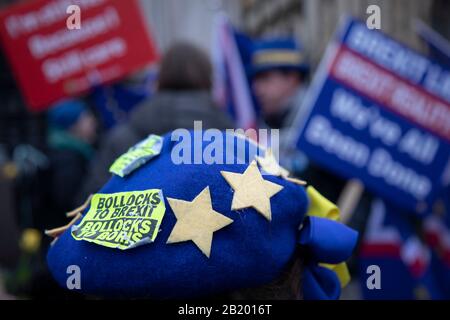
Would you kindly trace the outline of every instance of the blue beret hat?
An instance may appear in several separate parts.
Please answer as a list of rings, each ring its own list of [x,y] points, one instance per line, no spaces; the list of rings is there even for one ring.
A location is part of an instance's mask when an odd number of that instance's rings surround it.
[[[323,255],[330,251],[330,244],[319,239],[327,236],[321,234],[317,241],[314,233],[308,229],[324,223],[310,222],[304,225],[306,236],[298,229],[305,221],[310,202],[304,187],[285,177],[266,173],[264,168],[257,165],[253,151],[263,154],[261,149],[247,139],[217,130],[214,141],[225,152],[214,154],[211,150],[211,139],[202,139],[199,146],[196,136],[200,132],[184,130],[183,135],[171,133],[164,136],[158,154],[122,177],[115,174],[93,198],[83,213],[83,217],[58,237],[49,250],[47,260],[52,274],[61,286],[66,287],[68,266],[77,265],[81,272],[81,292],[106,297],[137,298],[186,298],[218,294],[244,288],[249,288],[269,283],[280,275],[295,255],[298,246],[312,244],[311,264],[315,267],[315,257],[322,259]],[[88,237],[80,239],[80,231],[85,228],[90,214],[101,214],[100,203],[105,204],[111,195],[126,195],[113,201],[124,202],[137,200],[136,194],[148,190],[158,190],[155,204],[152,215],[157,215],[158,223],[154,225],[152,237],[134,239],[131,246],[112,245],[108,242],[95,241]],[[332,248],[330,263],[342,262],[349,257],[356,240],[354,232],[340,224],[332,238],[336,240],[341,232],[351,234],[347,242],[338,244],[339,249]],[[312,298],[320,298],[324,287],[313,274],[306,282]],[[337,275],[331,285],[327,281],[326,288],[333,287],[333,292],[328,297],[336,298]],[[196,163],[196,158],[199,153],[204,155],[201,163]],[[142,157],[135,147],[128,151]],[[127,158],[117,160],[129,163],[130,153]],[[327,222],[325,228],[328,232],[333,229]],[[211,230],[208,234],[196,232],[206,229]],[[254,187],[241,189],[238,184],[248,187],[249,183]],[[141,142],[138,146],[145,148],[150,145]],[[320,288],[320,294],[314,294],[316,286]],[[243,180],[248,173],[249,181]],[[182,144],[191,148],[182,149]]]
[[[304,74],[309,74],[309,65],[307,64],[303,49],[299,43],[292,38],[271,38],[257,41],[254,43],[252,53],[251,76],[255,76],[258,73],[275,69],[296,70]]]

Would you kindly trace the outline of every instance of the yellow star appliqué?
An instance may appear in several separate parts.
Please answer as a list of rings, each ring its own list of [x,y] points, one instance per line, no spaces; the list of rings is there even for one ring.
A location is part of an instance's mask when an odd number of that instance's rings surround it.
[[[225,171],[221,171],[222,175],[228,183],[234,190],[234,193],[231,210],[237,210],[250,207],[254,208],[268,220],[271,221],[271,211],[270,198],[284,188],[277,184],[264,180],[257,166],[256,161],[252,161],[243,174]]]
[[[166,243],[177,243],[192,240],[199,249],[209,258],[210,254],[213,237],[213,233],[232,223],[233,220],[219,213],[212,208],[212,205],[209,187],[206,187],[203,191],[194,198],[192,202],[177,199],[167,198],[168,202],[176,217],[177,221]]]

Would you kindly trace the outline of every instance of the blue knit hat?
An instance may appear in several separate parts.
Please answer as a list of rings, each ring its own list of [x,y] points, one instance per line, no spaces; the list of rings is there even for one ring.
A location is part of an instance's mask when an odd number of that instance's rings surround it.
[[[82,114],[87,111],[87,107],[82,101],[78,100],[66,100],[57,104],[49,110],[48,115],[49,124],[53,126],[61,129],[65,129],[69,128],[76,123]]]
[[[262,72],[275,69],[292,70],[296,70],[304,74],[309,74],[309,66],[306,62],[305,56],[301,45],[292,38],[272,38],[270,39],[266,39],[255,42],[253,49],[252,58],[251,76],[254,76],[259,73]]]
[[[305,272],[303,278],[303,292],[306,299],[338,299],[342,283],[347,281],[344,261],[350,256],[356,241],[357,233],[337,221],[339,210],[311,188],[305,189],[298,180],[287,177],[286,172],[274,162],[274,157],[248,140],[236,135],[219,131],[198,143],[203,132],[185,130],[182,135],[174,132],[161,137],[152,135],[118,158],[111,168],[114,175],[102,189],[90,199],[80,218],[70,228],[62,229],[48,253],[47,261],[52,274],[61,286],[66,287],[68,279],[68,266],[79,266],[81,273],[80,290],[85,293],[108,297],[135,298],[186,298],[213,295],[266,284],[279,277],[296,255],[298,246],[304,247]]]

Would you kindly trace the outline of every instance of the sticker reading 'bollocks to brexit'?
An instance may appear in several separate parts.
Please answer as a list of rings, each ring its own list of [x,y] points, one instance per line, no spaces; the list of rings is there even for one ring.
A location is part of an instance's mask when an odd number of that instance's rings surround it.
[[[157,135],[150,135],[145,139],[133,146],[128,151],[117,158],[110,168],[109,171],[121,177],[123,177],[127,175],[141,166],[147,162],[152,158],[158,155],[161,151],[162,146],[163,138]]]
[[[165,206],[163,198],[162,190],[156,189],[149,189],[151,190],[123,192],[109,194],[95,194],[92,199],[90,208],[79,224],[72,227],[71,234],[77,240],[83,240],[107,247],[125,250],[149,243],[154,241],[158,233],[159,228],[165,213]]]

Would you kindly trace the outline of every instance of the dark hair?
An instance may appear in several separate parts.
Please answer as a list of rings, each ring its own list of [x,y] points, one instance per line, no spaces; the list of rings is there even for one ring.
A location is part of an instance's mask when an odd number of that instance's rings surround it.
[[[245,288],[231,293],[230,298],[234,300],[299,300],[303,299],[302,281],[303,265],[303,258],[305,254],[302,249],[298,248],[294,256],[281,275],[276,279],[270,283],[256,288]]]
[[[211,89],[212,79],[212,69],[210,61],[207,54],[202,50],[189,43],[179,42],[169,48],[163,57],[160,68],[158,87],[159,90],[207,90]]]

